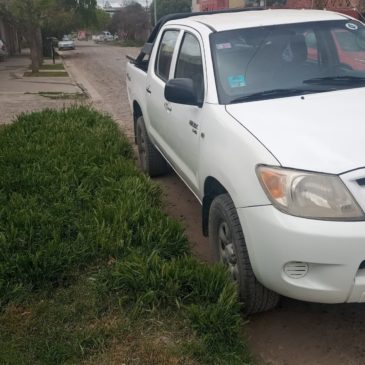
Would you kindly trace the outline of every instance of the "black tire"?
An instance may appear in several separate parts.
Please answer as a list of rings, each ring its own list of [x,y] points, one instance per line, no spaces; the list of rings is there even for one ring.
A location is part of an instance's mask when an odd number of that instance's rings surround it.
[[[231,198],[228,194],[223,194],[216,197],[211,204],[209,215],[209,240],[213,250],[216,261],[225,264],[231,273],[232,279],[237,283],[240,299],[243,302],[245,314],[251,314],[268,310],[273,308],[278,304],[279,298],[278,294],[264,287],[256,278],[253,272],[250,261],[243,233],[236,209]]]
[[[151,142],[147,133],[146,128],[144,122],[143,116],[141,116],[137,119],[136,126],[136,135],[139,157],[140,166],[142,171],[152,177],[160,176],[165,174],[169,171],[168,165],[166,161],[158,150],[154,146]]]

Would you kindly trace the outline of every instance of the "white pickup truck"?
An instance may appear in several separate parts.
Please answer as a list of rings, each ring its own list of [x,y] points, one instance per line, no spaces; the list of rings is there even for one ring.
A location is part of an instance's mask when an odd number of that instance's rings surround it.
[[[237,284],[241,298],[248,313],[266,310],[277,305],[279,294],[302,300],[326,303],[365,302],[365,100],[365,24],[345,15],[326,11],[304,10],[257,10],[171,16],[162,20],[154,30],[138,58],[127,64],[127,82],[130,106],[134,116],[135,132],[142,169],[151,176],[164,174],[172,167],[202,204],[202,225],[204,234],[208,235],[217,260],[226,265]]]
[[[93,36],[93,39],[95,43],[110,42],[114,40],[114,36],[108,31],[102,31],[100,34]]]

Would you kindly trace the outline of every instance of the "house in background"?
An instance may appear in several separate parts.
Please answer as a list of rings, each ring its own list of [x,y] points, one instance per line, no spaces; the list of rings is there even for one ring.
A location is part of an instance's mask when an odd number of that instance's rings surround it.
[[[192,0],[192,12],[199,12],[200,10],[200,0]]]
[[[20,54],[21,50],[20,42],[20,38],[18,33],[14,26],[11,25],[6,22],[2,19],[0,17],[0,39],[2,39],[5,43],[8,51],[10,55],[13,55]]]
[[[237,8],[243,8],[245,7],[254,8],[258,7],[263,8],[277,8],[300,9],[326,9],[346,14],[360,20],[363,20],[365,15],[365,0],[192,0],[192,11],[208,11]]]
[[[120,11],[123,7],[123,5],[121,1],[119,2],[115,2],[107,0],[106,0],[101,8],[103,10],[108,13],[111,17],[113,16],[115,12]]]
[[[249,3],[253,1],[240,0],[192,0],[192,11],[208,11],[225,9],[232,8],[241,8],[246,6],[248,1]]]

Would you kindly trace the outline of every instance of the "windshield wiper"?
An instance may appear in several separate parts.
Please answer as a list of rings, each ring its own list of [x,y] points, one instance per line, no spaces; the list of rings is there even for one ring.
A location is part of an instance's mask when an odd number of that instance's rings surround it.
[[[324,85],[328,84],[333,85],[356,85],[365,83],[365,77],[353,76],[331,76],[327,77],[322,77],[314,78],[306,80],[303,81],[304,84],[312,84],[319,85],[324,84]]]
[[[263,91],[243,96],[234,99],[229,102],[231,103],[235,103],[247,101],[265,100],[265,99],[285,97],[289,96],[302,95],[310,93],[316,93],[320,92],[329,91],[328,89],[324,90],[320,89],[312,89],[292,88],[287,89],[275,89]]]

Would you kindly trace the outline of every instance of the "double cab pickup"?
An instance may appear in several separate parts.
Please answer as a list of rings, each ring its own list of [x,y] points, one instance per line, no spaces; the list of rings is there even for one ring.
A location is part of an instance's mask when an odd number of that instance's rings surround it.
[[[307,301],[327,303],[365,302],[365,99],[365,24],[345,15],[327,11],[307,10],[254,10],[196,14],[181,14],[162,19],[153,32],[138,58],[127,63],[127,82],[130,106],[133,113],[136,139],[142,169],[152,177],[167,173],[172,167],[202,204],[202,230],[209,238],[216,260],[225,264],[237,286],[247,314],[274,308],[280,295]]]

